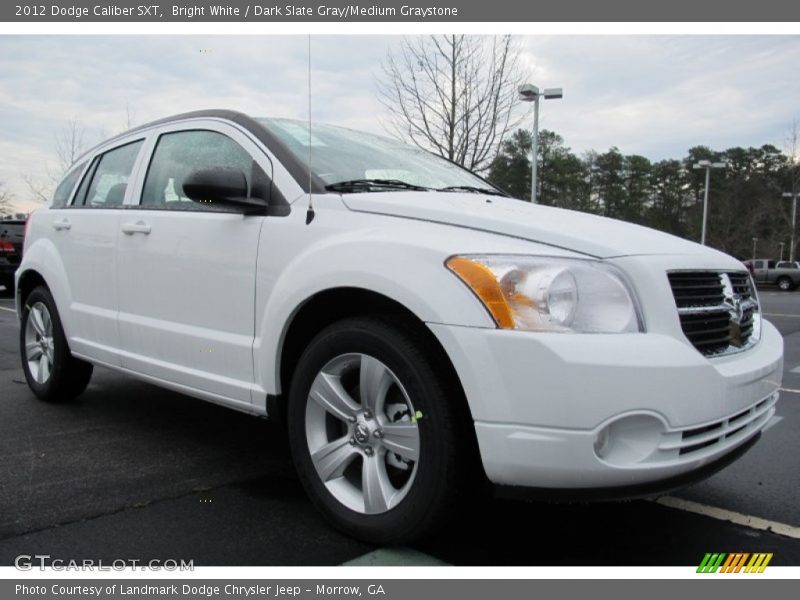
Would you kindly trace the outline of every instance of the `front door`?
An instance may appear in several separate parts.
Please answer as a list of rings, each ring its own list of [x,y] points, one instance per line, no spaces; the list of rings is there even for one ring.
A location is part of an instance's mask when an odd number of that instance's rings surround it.
[[[206,397],[234,404],[250,404],[253,375],[254,302],[257,248],[263,216],[246,216],[231,210],[191,201],[183,192],[183,180],[198,169],[235,168],[245,173],[251,190],[254,174],[271,176],[271,166],[265,157],[253,158],[259,154],[253,143],[231,126],[209,125],[196,129],[165,127],[155,139],[150,163],[140,187],[140,203],[127,209],[121,218],[118,237],[119,309],[118,321],[123,366],[188,391],[198,391]]]

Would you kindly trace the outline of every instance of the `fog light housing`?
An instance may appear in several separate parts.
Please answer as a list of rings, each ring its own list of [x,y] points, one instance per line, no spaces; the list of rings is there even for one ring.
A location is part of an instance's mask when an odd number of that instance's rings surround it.
[[[620,466],[631,465],[644,462],[656,451],[665,429],[664,423],[658,418],[652,415],[639,414],[622,417],[611,422],[598,431],[594,446],[597,457],[608,463]]]
[[[609,447],[610,438],[609,433],[610,429],[609,427],[605,427],[598,432],[595,442],[594,447],[595,452],[598,457],[603,458],[607,455]]]

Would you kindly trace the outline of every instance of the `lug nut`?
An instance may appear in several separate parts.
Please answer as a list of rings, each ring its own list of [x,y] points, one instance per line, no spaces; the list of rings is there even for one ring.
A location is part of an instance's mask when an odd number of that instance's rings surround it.
[[[371,419],[372,417],[372,413],[368,410],[367,409],[364,413],[364,418],[367,419]]]
[[[374,435],[375,438],[380,439],[384,437],[384,434],[382,430],[376,430],[373,435]]]
[[[373,450],[371,447],[365,447],[364,450],[367,456],[372,456],[374,451]]]
[[[356,441],[354,437],[351,437],[349,440],[349,444],[351,445],[355,445],[356,443]]]
[[[348,419],[350,423],[356,423],[357,421],[356,417],[354,416],[350,416]]]

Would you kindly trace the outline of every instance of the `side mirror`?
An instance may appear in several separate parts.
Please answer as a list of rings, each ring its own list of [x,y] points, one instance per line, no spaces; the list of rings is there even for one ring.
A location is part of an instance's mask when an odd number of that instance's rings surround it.
[[[266,207],[266,200],[249,196],[246,176],[242,171],[232,168],[212,168],[194,171],[184,180],[183,187],[184,194],[193,201],[204,204],[227,206],[237,208],[245,213],[256,213],[263,212]]]

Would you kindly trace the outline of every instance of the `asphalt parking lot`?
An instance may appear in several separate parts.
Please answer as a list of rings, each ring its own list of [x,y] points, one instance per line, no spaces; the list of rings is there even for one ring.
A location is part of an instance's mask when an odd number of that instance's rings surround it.
[[[295,476],[284,440],[270,423],[151,386],[103,369],[97,369],[87,392],[74,404],[59,406],[37,402],[24,383],[17,352],[18,327],[12,299],[0,287],[0,565],[11,565],[19,554],[47,554],[60,559],[192,559],[195,565],[339,565],[354,560],[363,564],[546,565],[697,565],[706,552],[774,552],[773,565],[800,565],[800,388],[800,293],[760,292],[765,312],[784,334],[786,346],[784,389],[776,414],[759,444],[736,463],[706,481],[672,494],[667,499],[586,505],[560,505],[494,499],[483,501],[434,537],[407,549],[378,549],[352,540],[329,528],[306,499]]]

